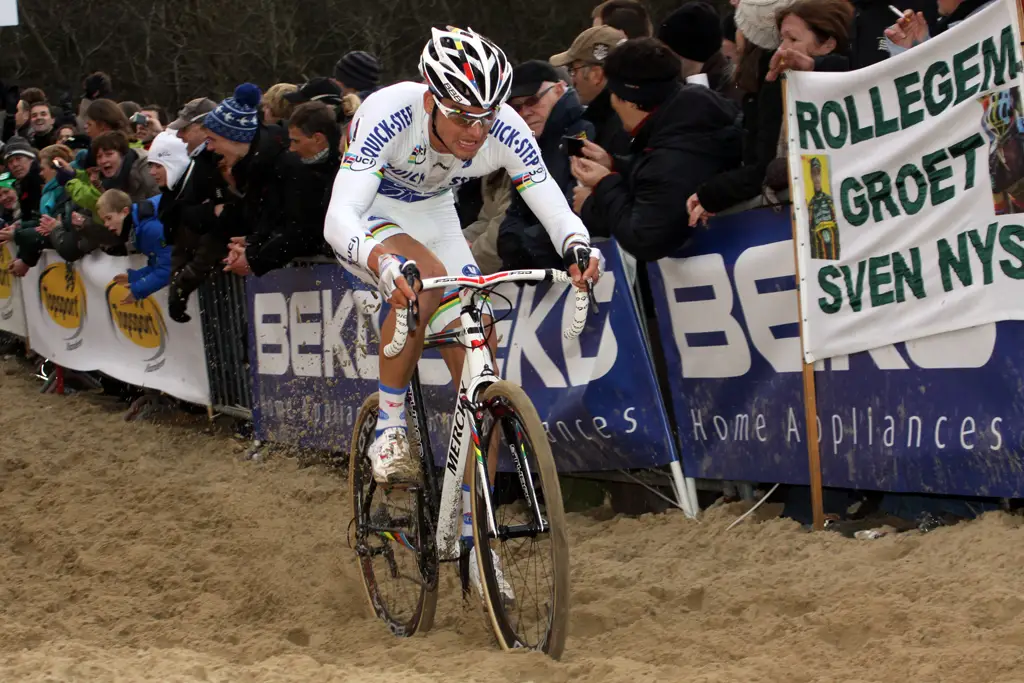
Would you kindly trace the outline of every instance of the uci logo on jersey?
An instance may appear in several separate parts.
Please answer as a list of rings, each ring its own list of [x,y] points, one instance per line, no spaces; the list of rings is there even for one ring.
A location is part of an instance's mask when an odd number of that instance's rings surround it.
[[[419,165],[425,162],[427,151],[425,146],[421,144],[422,145],[416,145],[408,158],[408,163]]]
[[[514,187],[520,193],[546,180],[547,176],[546,170],[543,166],[512,177],[512,182]]]
[[[342,168],[358,172],[372,169],[375,163],[375,159],[368,157],[359,155],[352,153],[346,153],[343,159]]]
[[[346,251],[345,258],[349,263],[358,264],[359,254],[361,241],[359,237],[352,237],[349,242]]]

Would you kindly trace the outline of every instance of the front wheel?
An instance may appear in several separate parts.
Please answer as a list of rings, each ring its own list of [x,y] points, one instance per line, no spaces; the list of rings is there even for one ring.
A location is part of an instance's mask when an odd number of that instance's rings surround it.
[[[534,405],[520,387],[504,380],[489,385],[481,399],[486,411],[484,426],[492,425],[489,450],[480,445],[485,437],[474,434],[469,462],[475,552],[483,597],[499,645],[504,649],[535,648],[558,660],[564,650],[568,627],[570,585],[568,544],[565,517],[559,482],[548,439]],[[488,463],[497,458],[506,470],[490,478]]]
[[[408,636],[431,629],[437,602],[437,559],[423,488],[394,488],[387,490],[377,485],[373,478],[367,452],[374,439],[378,408],[378,394],[374,393],[366,399],[359,411],[354,430],[350,455],[350,486],[354,531],[353,543],[370,606],[396,636]],[[409,439],[413,457],[419,458],[419,442],[417,425],[409,425]]]

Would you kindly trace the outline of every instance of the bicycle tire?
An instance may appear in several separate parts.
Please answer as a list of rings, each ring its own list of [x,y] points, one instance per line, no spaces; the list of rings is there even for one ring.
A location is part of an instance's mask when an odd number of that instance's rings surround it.
[[[419,582],[419,594],[407,617],[400,617],[392,613],[387,600],[381,595],[373,567],[373,559],[367,546],[371,535],[365,529],[370,520],[370,507],[376,487],[366,452],[373,440],[378,410],[378,393],[374,392],[366,399],[359,410],[354,426],[350,452],[349,473],[350,496],[356,529],[355,548],[361,578],[372,613],[385,622],[392,633],[400,637],[409,637],[418,632],[426,632],[432,627],[436,609],[438,587],[436,570],[432,578],[423,577],[422,570],[426,562],[419,552],[415,552]],[[407,492],[416,500],[415,513],[416,541],[424,537],[432,527],[424,517],[423,489],[411,489]],[[420,446],[419,432],[415,425],[410,425],[410,445],[412,457],[418,457]],[[417,543],[428,552],[436,552],[432,543]],[[373,533],[385,545],[396,542],[385,539]],[[415,553],[403,545],[400,552]],[[435,557],[431,564],[436,568],[437,562]]]
[[[491,538],[487,528],[484,500],[480,490],[481,479],[478,475],[478,468],[486,463],[488,455],[485,449],[480,460],[470,454],[474,549],[479,570],[484,601],[496,639],[503,650],[527,648],[540,650],[557,661],[562,655],[568,630],[570,589],[568,538],[563,504],[557,472],[547,437],[535,407],[521,387],[505,380],[488,385],[480,400],[486,402],[499,399],[510,408],[518,423],[519,432],[525,437],[535,462],[534,478],[539,477],[548,527],[552,576],[547,628],[543,636],[533,645],[519,634],[502,598],[490,551],[492,541],[504,545],[505,541]],[[510,419],[495,417],[494,430],[501,430],[501,421]],[[511,571],[505,563],[505,572]]]

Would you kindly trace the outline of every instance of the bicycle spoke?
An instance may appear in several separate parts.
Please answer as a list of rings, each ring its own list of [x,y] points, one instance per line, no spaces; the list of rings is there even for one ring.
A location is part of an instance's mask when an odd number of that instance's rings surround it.
[[[424,507],[421,500],[423,493],[420,489],[384,489],[374,482],[366,452],[372,440],[376,419],[377,398],[374,394],[363,403],[357,420],[350,457],[350,484],[356,528],[356,552],[370,604],[377,616],[384,620],[395,635],[407,636],[430,627],[436,602],[436,581],[427,581],[429,560],[425,556],[433,547],[424,543],[422,537],[425,526],[421,518]]]
[[[519,387],[502,381],[488,388],[484,398],[494,396],[489,407],[496,422],[490,453],[508,454],[512,458],[513,472],[495,476],[493,496],[481,492],[479,469],[474,479],[474,519],[478,558],[485,581],[488,605],[499,642],[506,648],[526,647],[540,649],[557,658],[564,647],[568,615],[568,555],[557,475],[543,428],[532,405]],[[493,500],[497,534],[488,533],[484,510],[488,499]],[[524,410],[531,414],[527,424]]]

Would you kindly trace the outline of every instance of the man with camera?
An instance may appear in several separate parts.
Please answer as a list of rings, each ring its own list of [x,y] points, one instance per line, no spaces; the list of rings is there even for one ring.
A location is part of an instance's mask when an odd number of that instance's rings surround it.
[[[547,232],[519,194],[532,184],[546,181],[555,183],[571,204],[574,182],[570,165],[570,153],[577,153],[585,139],[594,139],[594,125],[584,119],[584,108],[576,92],[563,81],[554,67],[546,61],[530,60],[513,69],[513,80],[507,105],[520,114],[535,136],[549,177],[513,178],[514,194],[506,216],[497,229],[497,252],[502,262],[502,270],[542,268],[562,268],[563,259],[556,251]],[[485,233],[476,239],[489,239]]]
[[[129,120],[137,138],[143,145],[144,149],[149,150],[152,143],[156,136],[163,132],[164,128],[159,118],[159,113],[155,110],[151,108],[144,108],[132,115]]]

